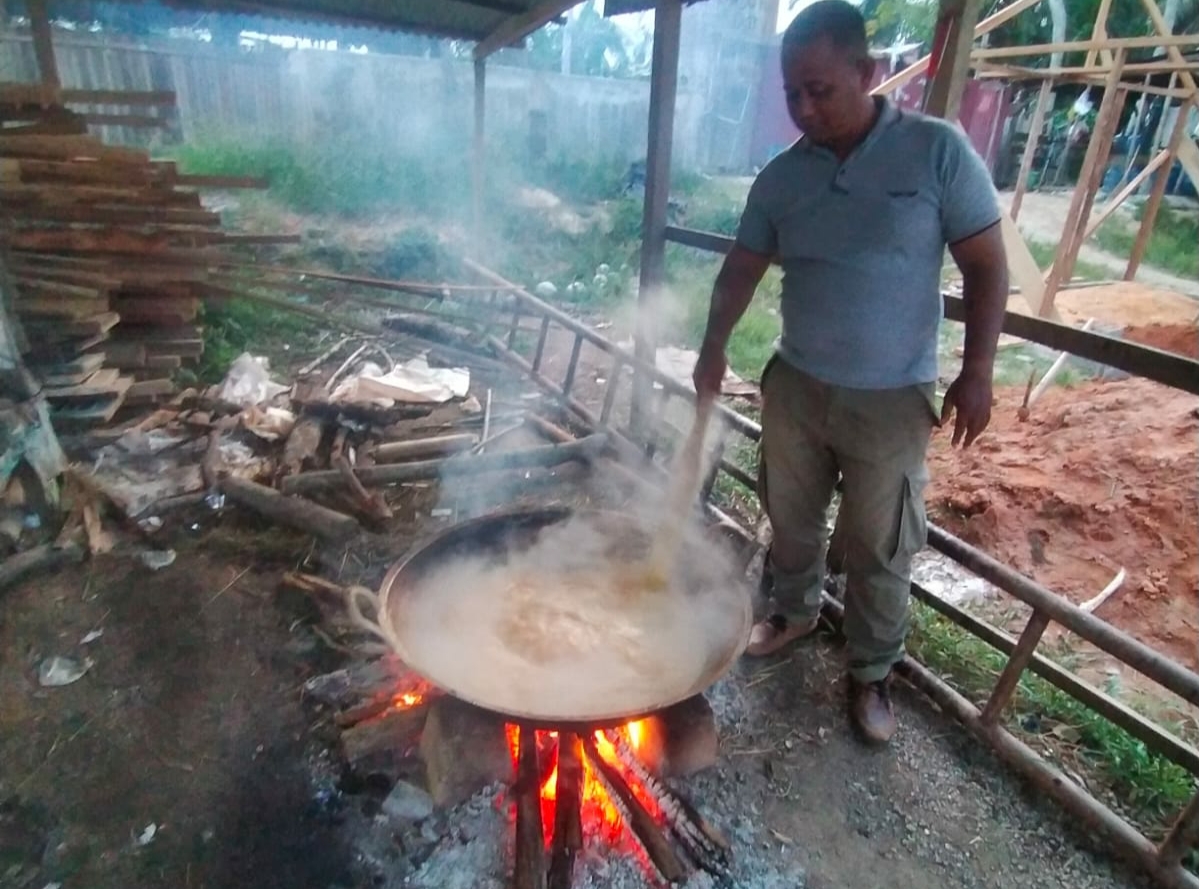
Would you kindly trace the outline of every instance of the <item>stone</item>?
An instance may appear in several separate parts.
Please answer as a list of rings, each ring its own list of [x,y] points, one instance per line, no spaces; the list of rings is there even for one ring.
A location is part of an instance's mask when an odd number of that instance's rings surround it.
[[[388,817],[400,821],[418,822],[428,817],[434,812],[434,802],[430,794],[423,789],[405,781],[398,781],[381,804],[381,809]]]
[[[637,746],[638,756],[650,770],[663,777],[684,777],[693,775],[716,765],[718,756],[718,737],[713,709],[702,695],[697,695],[646,718],[643,722],[641,738]]]
[[[489,784],[500,781],[511,782],[515,770],[508,745],[503,717],[447,696],[438,699],[430,706],[420,743],[420,754],[426,769],[426,785],[436,805],[440,807],[451,807],[464,801]]]

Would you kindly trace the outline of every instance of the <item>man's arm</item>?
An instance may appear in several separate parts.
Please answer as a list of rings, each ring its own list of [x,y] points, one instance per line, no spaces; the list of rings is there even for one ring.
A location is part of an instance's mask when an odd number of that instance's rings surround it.
[[[962,372],[946,393],[942,417],[943,424],[955,410],[957,415],[951,443],[968,446],[984,431],[990,420],[992,397],[992,377],[998,339],[1001,331],[1009,290],[1008,269],[1000,225],[996,224],[981,232],[951,245],[950,252],[963,275],[963,296],[966,326]]]
[[[755,291],[772,261],[769,255],[754,252],[736,242],[723,263],[714,285],[706,330],[693,376],[698,395],[702,397],[718,395],[727,367],[725,350],[733,330],[752,300]]]

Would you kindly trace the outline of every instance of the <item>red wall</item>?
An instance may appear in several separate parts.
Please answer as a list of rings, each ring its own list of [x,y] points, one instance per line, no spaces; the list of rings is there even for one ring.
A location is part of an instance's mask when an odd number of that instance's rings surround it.
[[[970,80],[966,83],[959,119],[975,148],[993,171],[1008,112],[1007,88],[999,82]],[[764,73],[756,115],[755,133],[751,151],[751,162],[759,166],[792,143],[799,135],[787,112],[784,99],[781,70],[778,64],[768,64]],[[925,85],[925,77],[918,77],[890,95],[900,107],[919,111]],[[889,74],[881,63],[876,70],[874,86],[880,84]]]

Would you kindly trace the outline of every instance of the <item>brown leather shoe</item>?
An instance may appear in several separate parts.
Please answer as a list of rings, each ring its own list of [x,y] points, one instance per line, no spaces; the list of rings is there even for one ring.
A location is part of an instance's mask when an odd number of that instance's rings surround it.
[[[890,695],[891,676],[885,679],[864,684],[850,678],[850,715],[853,726],[867,743],[882,745],[890,741],[897,729],[897,724]]]
[[[795,622],[780,614],[774,614],[764,620],[760,621],[753,626],[746,650],[746,654],[752,657],[762,657],[775,653],[792,642],[812,634],[818,628],[818,618],[814,618],[809,621]]]

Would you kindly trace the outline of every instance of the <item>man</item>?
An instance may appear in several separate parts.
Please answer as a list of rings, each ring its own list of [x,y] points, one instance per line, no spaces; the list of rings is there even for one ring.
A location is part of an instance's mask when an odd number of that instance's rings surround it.
[[[988,172],[959,129],[945,121],[907,112],[868,94],[873,72],[862,15],[845,0],[820,0],[799,13],[783,37],[782,62],[788,111],[804,135],[762,171],[750,191],[736,239],[715,283],[706,334],[693,376],[698,393],[717,393],[726,368],[725,345],[773,257],[783,266],[782,337],[763,375],[761,496],[774,531],[769,561],[776,611],[754,627],[747,653],[767,655],[815,630],[827,550],[826,513],[838,478],[842,484],[841,521],[847,536],[845,633],[848,643],[851,721],[868,742],[886,743],[897,728],[888,689],[892,666],[903,657],[911,558],[925,543],[925,455],[932,428],[956,413],[952,443],[969,446],[990,422],[993,362],[1008,291],[998,203]],[[963,368],[947,391],[939,418],[934,403],[941,268],[946,245],[963,274],[966,323]]]

